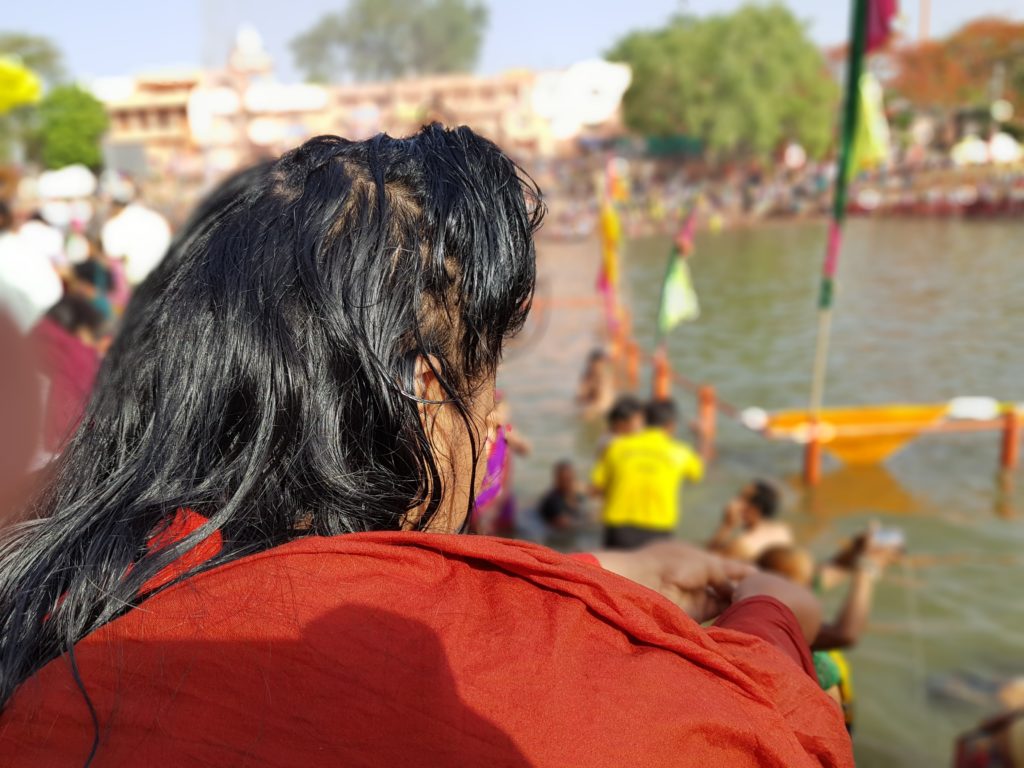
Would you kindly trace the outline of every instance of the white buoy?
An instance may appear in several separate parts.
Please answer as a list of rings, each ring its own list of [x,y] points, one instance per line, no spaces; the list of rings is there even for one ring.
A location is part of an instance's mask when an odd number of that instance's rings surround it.
[[[951,399],[948,405],[948,416],[954,419],[983,421],[998,418],[1001,412],[1001,405],[995,398],[981,396],[964,396]]]

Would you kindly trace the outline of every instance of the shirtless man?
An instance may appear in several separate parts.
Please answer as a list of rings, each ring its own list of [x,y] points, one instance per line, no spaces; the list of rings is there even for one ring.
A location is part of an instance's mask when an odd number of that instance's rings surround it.
[[[603,415],[612,407],[615,396],[614,369],[611,358],[604,350],[596,349],[589,354],[579,385],[576,400],[586,418]]]
[[[788,525],[775,519],[779,505],[778,493],[772,485],[762,480],[755,480],[749,484],[726,506],[722,521],[708,545],[709,549],[735,559],[752,562],[771,547],[793,544],[793,535]]]

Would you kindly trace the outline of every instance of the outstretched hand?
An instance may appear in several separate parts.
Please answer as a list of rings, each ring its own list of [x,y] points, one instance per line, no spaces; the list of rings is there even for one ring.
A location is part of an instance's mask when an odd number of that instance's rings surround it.
[[[634,551],[611,551],[594,553],[602,567],[658,592],[672,601],[697,622],[704,622],[714,618],[730,605],[736,585],[756,570],[750,565],[718,556],[683,542],[665,540]]]

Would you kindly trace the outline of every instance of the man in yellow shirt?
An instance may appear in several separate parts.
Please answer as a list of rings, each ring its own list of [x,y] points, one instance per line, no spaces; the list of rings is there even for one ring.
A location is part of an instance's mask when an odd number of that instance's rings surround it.
[[[617,438],[610,444],[593,471],[592,484],[604,497],[604,546],[610,549],[633,549],[656,539],[671,537],[679,520],[678,500],[680,485],[686,481],[699,481],[703,475],[703,463],[691,447],[673,438],[677,420],[677,410],[673,400],[651,402],[645,409],[646,428],[638,433]]]

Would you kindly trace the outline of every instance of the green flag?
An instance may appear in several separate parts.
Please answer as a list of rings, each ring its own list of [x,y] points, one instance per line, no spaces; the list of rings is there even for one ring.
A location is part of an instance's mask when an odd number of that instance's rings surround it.
[[[852,147],[849,156],[848,178],[852,178],[862,170],[876,167],[888,158],[890,138],[888,125],[884,110],[882,86],[870,72],[863,72],[860,78],[856,98],[860,101],[853,133]]]
[[[667,272],[662,291],[661,304],[659,316],[659,332],[663,337],[680,323],[695,320],[700,316],[698,299],[694,289],[689,268],[686,261],[677,251]]]

